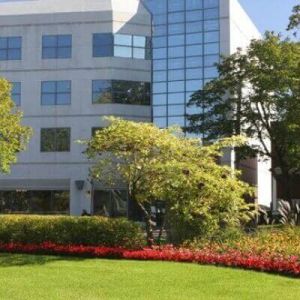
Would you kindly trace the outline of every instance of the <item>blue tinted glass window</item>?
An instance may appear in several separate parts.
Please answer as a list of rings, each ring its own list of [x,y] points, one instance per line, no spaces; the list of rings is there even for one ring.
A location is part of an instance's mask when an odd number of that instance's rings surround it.
[[[167,80],[167,72],[165,71],[154,71],[153,74],[153,80],[154,82],[165,81]]]
[[[187,57],[186,60],[186,67],[189,68],[199,67],[203,66],[203,57],[201,56],[196,56],[194,57]]]
[[[176,13],[169,13],[168,16],[168,22],[171,23],[180,23],[184,22],[184,18],[185,18],[184,12],[180,12]]]
[[[98,34],[93,34],[93,57],[106,57],[113,56],[113,35],[110,33],[100,33]]]
[[[181,117],[169,117],[168,120],[168,126],[177,125],[182,127],[185,126],[185,117],[183,116]]]
[[[168,91],[171,92],[184,92],[185,86],[185,82],[183,81],[173,81],[168,83]]]
[[[171,46],[177,46],[184,45],[185,41],[185,36],[183,35],[173,35],[168,37],[168,45]]]
[[[185,25],[182,23],[178,23],[180,24],[170,24],[168,28],[169,34],[180,34],[185,32]]]
[[[21,104],[21,83],[19,82],[12,82],[12,86],[11,97],[14,102],[16,106],[20,106]]]
[[[196,91],[200,89],[202,89],[203,85],[203,81],[201,80],[187,80],[186,85],[186,91]]]
[[[204,64],[207,68],[209,66],[213,66],[217,63],[219,63],[219,55],[208,55],[204,57]]]
[[[166,93],[167,91],[167,83],[165,82],[161,82],[159,83],[153,83],[153,93],[159,93],[157,94]]]
[[[168,7],[169,11],[177,11],[184,10],[185,6],[184,8],[184,1],[180,0],[173,0],[168,2]]]
[[[168,48],[168,56],[171,58],[180,57],[184,57],[185,51],[185,47],[172,47]]]
[[[167,99],[167,94],[157,94],[153,95],[153,105],[164,105],[168,102],[166,101]]]
[[[199,32],[203,31],[203,21],[199,21],[199,22],[186,23],[186,32],[188,33]]]
[[[164,117],[156,117],[158,118],[154,118],[153,121],[156,125],[157,126],[160,128],[164,128],[167,127],[167,119]]]
[[[204,35],[204,39],[205,43],[218,42],[219,40],[219,31],[214,31],[210,32],[206,32]]]
[[[170,70],[168,73],[168,79],[169,81],[184,80],[185,78],[185,74],[184,69],[180,69],[178,70]]]
[[[192,46],[187,46],[186,49],[186,55],[189,56],[199,56],[203,54],[203,45],[190,45]]]
[[[167,106],[153,106],[153,114],[156,116],[166,116],[167,114]]]
[[[0,60],[21,60],[22,48],[22,38],[20,37],[0,37]]]
[[[186,0],[186,9],[189,10],[202,9],[203,7],[203,0],[190,0]],[[204,0],[205,1],[207,0]]]
[[[181,93],[169,93],[168,96],[168,104],[181,104],[185,102],[185,95],[182,91]]]
[[[71,102],[71,81],[43,81],[41,84],[41,104],[46,106],[47,105],[69,105]]]
[[[208,9],[204,10],[204,19],[217,19],[219,16],[219,9]]]
[[[203,70],[202,68],[195,68],[191,69],[186,69],[186,78],[189,79],[195,79],[202,78]]]
[[[204,0],[204,8],[208,8],[217,7],[219,6],[219,0]]]
[[[169,59],[168,62],[168,68],[171,69],[179,69],[184,68],[184,58],[176,58],[172,59]]]
[[[168,110],[168,115],[171,116],[177,116],[184,115],[185,113],[185,105],[169,105]]]
[[[204,47],[204,54],[219,54],[219,43],[213,43],[209,44],[206,44]]]
[[[165,25],[161,25],[157,26],[154,26],[153,35],[155,36],[166,35],[167,33],[167,26]]]
[[[167,60],[165,59],[161,59],[159,60],[153,60],[153,70],[166,70],[167,68]],[[155,56],[154,58],[156,58]]]
[[[199,21],[203,19],[203,11],[201,10],[197,10],[199,11],[187,11],[186,14],[186,22],[197,21]]]
[[[207,31],[212,31],[219,30],[219,20],[206,20],[208,21],[204,21],[204,30]]]
[[[186,42],[188,45],[191,44],[202,44],[203,42],[203,33],[193,33],[191,34],[187,34],[186,37]]]
[[[150,105],[150,83],[144,82],[127,81],[117,80],[93,80],[92,83],[92,103],[96,104],[115,103],[123,104],[144,105]]]
[[[42,58],[45,59],[64,59],[71,58],[72,54],[72,36],[70,35],[46,35],[42,37]]]
[[[153,45],[155,48],[166,47],[167,45],[167,38],[165,37],[155,37],[157,38],[153,38]]]
[[[218,77],[218,71],[216,67],[208,67],[210,68],[205,68],[204,70],[204,74],[205,78],[214,78]]]

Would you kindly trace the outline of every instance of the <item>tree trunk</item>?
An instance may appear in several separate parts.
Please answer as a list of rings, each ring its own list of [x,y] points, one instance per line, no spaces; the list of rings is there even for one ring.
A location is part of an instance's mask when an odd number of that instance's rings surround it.
[[[290,203],[292,209],[294,210],[294,206],[292,202],[292,176],[290,175],[288,171],[283,171],[281,177],[282,186],[283,192],[283,197],[285,201],[289,202],[289,205]]]
[[[143,211],[145,219],[146,226],[147,244],[150,247],[152,247],[154,243],[154,239],[153,232],[151,216],[151,212],[148,212],[144,205],[138,202],[137,202],[142,211]]]

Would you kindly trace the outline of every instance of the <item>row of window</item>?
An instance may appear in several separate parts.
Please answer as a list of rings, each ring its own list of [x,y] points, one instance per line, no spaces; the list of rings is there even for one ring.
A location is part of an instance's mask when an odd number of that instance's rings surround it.
[[[58,191],[52,190],[54,191],[0,191],[0,213],[8,214],[13,213],[48,214],[69,214],[69,203],[70,195],[69,191]]]
[[[92,80],[92,103],[96,104],[113,103],[125,104],[142,105],[150,105],[150,83],[130,81],[114,80]],[[45,81],[41,82],[41,105],[47,106],[52,105],[67,105],[71,104],[71,81],[66,80],[64,81]],[[21,82],[13,82],[12,94],[12,98],[17,106],[21,105]]]
[[[214,8],[219,6],[219,0],[158,0],[160,1],[154,0],[145,0],[151,11],[155,11],[159,13],[172,12],[187,10],[192,10],[207,9]]]
[[[93,44],[93,57],[112,57],[110,56],[139,59],[151,59],[151,39],[147,37],[142,36],[106,33],[95,33],[92,40]],[[44,35],[42,38],[42,59],[68,59],[72,57],[72,35]],[[18,36],[14,36],[12,37],[0,37],[0,60],[22,60],[22,37]]]

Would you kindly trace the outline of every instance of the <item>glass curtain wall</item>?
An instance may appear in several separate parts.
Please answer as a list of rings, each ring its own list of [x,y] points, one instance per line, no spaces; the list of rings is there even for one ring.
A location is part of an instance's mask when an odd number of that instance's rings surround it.
[[[216,67],[213,65],[219,61],[220,51],[220,33],[219,10],[219,0],[144,0],[145,4],[149,8],[153,15],[153,111],[153,122],[160,127],[167,127],[173,125],[188,126],[186,118],[186,115],[196,113],[199,108],[191,107],[186,107],[192,94],[203,87],[206,82],[218,76]]]

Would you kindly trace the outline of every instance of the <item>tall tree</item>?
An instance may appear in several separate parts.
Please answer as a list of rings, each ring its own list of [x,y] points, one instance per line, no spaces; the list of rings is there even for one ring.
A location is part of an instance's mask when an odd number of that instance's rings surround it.
[[[292,14],[289,19],[289,24],[287,30],[296,30],[300,28],[300,4],[293,7]],[[297,32],[298,31],[295,31],[295,36]]]
[[[9,172],[11,164],[17,162],[17,156],[20,151],[24,150],[27,144],[31,134],[31,130],[29,127],[21,125],[22,117],[22,113],[16,109],[15,105],[11,99],[11,86],[8,81],[0,78],[0,172],[5,173]]]
[[[102,182],[113,188],[121,182],[125,183],[129,192],[130,199],[136,202],[144,213],[147,229],[148,242],[150,246],[153,239],[151,213],[149,207],[153,201],[159,199],[165,201],[168,210],[176,219],[196,224],[197,232],[216,229],[220,226],[231,225],[236,226],[244,219],[249,217],[249,208],[245,203],[243,196],[251,191],[248,185],[239,180],[229,167],[219,166],[216,162],[216,157],[220,155],[219,149],[225,144],[240,143],[237,138],[207,147],[201,147],[198,140],[188,139],[173,129],[159,129],[152,124],[135,122],[112,118],[110,126],[100,131],[87,143],[86,155],[95,162],[91,170],[92,178]]]
[[[249,138],[249,145],[239,150],[240,157],[252,154],[259,154],[263,157],[273,159],[272,174],[283,183],[285,199],[291,203],[291,177],[300,170],[300,44],[287,40],[282,41],[279,36],[268,33],[264,40],[253,40],[245,53],[239,50],[234,54],[223,59],[218,68],[220,77],[208,83],[203,90],[195,93],[190,100],[190,105],[196,105],[202,108],[200,113],[189,117],[191,125],[187,131],[205,134],[208,141],[232,135],[241,134]]]

